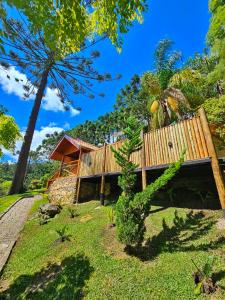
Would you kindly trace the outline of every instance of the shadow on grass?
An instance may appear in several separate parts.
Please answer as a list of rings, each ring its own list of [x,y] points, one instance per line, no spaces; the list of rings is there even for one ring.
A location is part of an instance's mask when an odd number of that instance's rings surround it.
[[[211,249],[216,249],[223,245],[225,241],[225,237],[222,236],[215,240],[209,240],[205,243],[201,242],[199,239],[205,236],[216,222],[212,217],[207,217],[201,212],[194,213],[192,211],[186,215],[186,219],[179,216],[177,211],[175,211],[173,221],[172,227],[169,227],[163,218],[162,225],[163,229],[160,233],[150,238],[146,241],[145,245],[140,247],[134,248],[133,247],[128,249],[128,254],[132,255],[137,257],[143,261],[151,260],[158,256],[161,253],[166,252],[170,253],[184,251],[182,252],[191,251],[207,251]]]
[[[0,294],[0,299],[44,299],[52,300],[55,299],[71,299],[81,299],[84,297],[84,293],[85,281],[89,279],[90,275],[94,269],[90,265],[88,258],[81,254],[76,255],[78,256],[71,256],[66,258],[62,261],[61,265],[54,264],[50,264],[47,268],[41,270],[33,275],[22,275],[17,278],[10,286],[7,290]]]

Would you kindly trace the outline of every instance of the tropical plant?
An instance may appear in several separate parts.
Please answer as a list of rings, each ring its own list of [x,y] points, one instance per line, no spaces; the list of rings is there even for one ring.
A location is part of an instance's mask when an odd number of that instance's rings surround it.
[[[70,207],[69,206],[68,211],[70,218],[74,218],[78,216],[79,216],[79,214],[77,208],[78,207]]]
[[[200,268],[199,269],[194,260],[192,260],[192,261],[197,270],[198,271],[193,274],[195,284],[195,288],[194,291],[195,295],[200,295],[201,293],[206,294],[210,294],[216,291],[216,286],[212,279],[213,269],[215,258],[214,256],[209,256],[207,260],[204,265]]]
[[[68,229],[68,227],[66,226],[61,227],[63,228],[57,229],[56,228],[56,233],[57,233],[59,237],[58,241],[62,242],[69,241],[70,241],[70,236],[72,236],[67,233]]]
[[[171,51],[173,43],[171,40],[166,39],[161,41],[160,41],[155,51],[155,72],[148,72],[144,73],[141,79],[141,85],[140,96],[143,95],[148,99],[148,109],[152,116],[151,125],[152,128],[159,128],[168,125],[175,120],[188,117],[187,113],[190,108],[189,101],[180,89],[176,88],[177,84],[187,85],[194,84],[194,83],[198,76],[197,72],[188,68],[179,70],[177,65],[181,58],[181,53],[177,51]]]

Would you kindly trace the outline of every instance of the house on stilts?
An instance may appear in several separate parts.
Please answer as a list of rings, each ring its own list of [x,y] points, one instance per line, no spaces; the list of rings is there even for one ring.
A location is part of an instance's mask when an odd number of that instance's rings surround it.
[[[193,168],[199,168],[206,164],[210,169],[220,202],[220,205],[225,212],[225,191],[223,173],[221,169],[220,160],[223,161],[225,155],[216,153],[212,135],[206,117],[204,110],[201,108],[196,116],[191,119],[182,121],[172,125],[143,134],[143,144],[141,149],[132,154],[131,160],[136,163],[137,167],[136,171],[140,179],[142,190],[151,180],[152,173],[165,169],[169,164],[178,160],[183,150],[186,150],[185,160],[182,168],[188,167],[188,174],[192,177]],[[75,139],[69,136],[65,135],[59,142],[50,156],[50,159],[60,161],[60,168],[48,182],[49,198],[51,202],[74,203],[86,198],[92,198],[97,195],[103,200],[105,194],[114,193],[112,185],[113,179],[119,175],[121,171],[114,157],[111,147],[117,149],[122,146],[123,140],[118,142],[100,147],[87,143],[79,139]]]

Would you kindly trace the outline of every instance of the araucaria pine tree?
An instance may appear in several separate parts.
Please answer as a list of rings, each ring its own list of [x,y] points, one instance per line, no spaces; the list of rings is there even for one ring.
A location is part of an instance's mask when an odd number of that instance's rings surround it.
[[[156,181],[146,187],[144,191],[135,194],[134,189],[136,182],[136,175],[134,171],[138,167],[134,163],[130,161],[131,154],[136,151],[141,147],[142,143],[140,136],[142,127],[138,121],[133,117],[129,118],[127,127],[124,131],[126,139],[122,146],[119,150],[112,149],[113,152],[118,164],[122,167],[122,174],[119,178],[119,184],[122,189],[122,193],[117,202],[115,211],[116,215],[116,222],[117,236],[120,241],[128,247],[140,245],[143,241],[146,228],[145,225],[145,220],[149,213],[150,212],[151,200],[157,191],[166,185],[175,175],[180,168],[184,158],[184,154],[182,154],[179,161],[170,165],[170,166]]]
[[[79,53],[70,53],[61,55],[61,48],[52,50],[45,41],[42,31],[33,32],[24,20],[10,19],[0,16],[0,22],[3,34],[2,40],[6,48],[0,51],[0,68],[5,71],[6,77],[10,80],[14,80],[17,82],[22,82],[24,91],[24,99],[34,98],[34,104],[30,116],[26,132],[24,138],[10,192],[12,194],[23,191],[23,184],[27,166],[29,154],[35,127],[42,101],[48,85],[52,91],[60,100],[65,110],[70,110],[74,113],[73,102],[69,95],[83,94],[92,99],[98,94],[93,90],[93,81],[100,82],[113,80],[110,73],[100,74],[93,66],[94,60],[99,57],[99,51],[93,51],[86,55],[82,54],[84,50],[90,47],[103,37],[99,37],[98,40],[90,40],[84,41]],[[10,71],[15,65],[21,73],[26,74],[27,80],[20,78],[10,76]],[[103,97],[103,92],[97,95]],[[81,110],[77,106],[75,110]],[[115,79],[119,78],[118,75]]]
[[[128,201],[133,198],[134,194],[134,189],[136,181],[136,175],[134,172],[137,167],[137,165],[130,161],[131,154],[136,151],[140,148],[142,144],[141,135],[141,131],[143,127],[137,119],[133,117],[129,117],[127,121],[127,126],[124,131],[126,138],[121,148],[117,152],[112,146],[111,148],[113,152],[118,164],[121,166],[122,170],[121,175],[118,182],[119,185],[123,191],[123,195]]]

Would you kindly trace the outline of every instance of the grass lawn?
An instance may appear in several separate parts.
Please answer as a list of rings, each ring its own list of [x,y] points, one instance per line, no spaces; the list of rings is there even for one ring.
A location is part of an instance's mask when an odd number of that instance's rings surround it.
[[[0,214],[2,213],[11,205],[18,199],[23,196],[28,196],[38,194],[44,191],[42,190],[35,190],[33,191],[29,191],[25,193],[21,194],[17,194],[11,195],[0,197]]]
[[[93,201],[78,206],[79,217],[71,219],[66,208],[46,225],[40,226],[37,219],[31,217],[24,229],[1,278],[0,299],[7,295],[9,299],[82,299],[138,299],[158,300],[193,299],[207,299],[202,296],[196,297],[193,292],[194,286],[192,274],[196,270],[191,260],[192,258],[199,267],[203,264],[209,255],[213,254],[216,258],[214,268],[214,278],[217,282],[219,289],[213,297],[208,299],[225,299],[225,240],[224,231],[216,228],[216,221],[221,212],[206,211],[202,212],[183,209],[153,207],[150,215],[147,220],[146,244],[140,253],[135,256],[129,256],[123,252],[123,246],[115,240],[115,228],[109,228],[108,224],[107,215],[104,208],[98,208],[99,202]],[[62,243],[56,241],[58,237],[55,229],[61,229],[64,225],[68,226],[69,241]],[[35,203],[31,213],[34,213],[38,206],[43,200]]]

